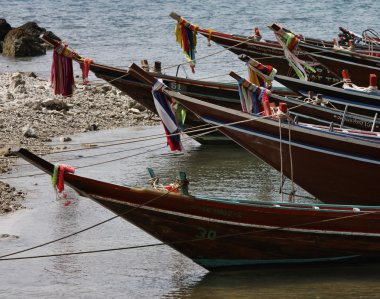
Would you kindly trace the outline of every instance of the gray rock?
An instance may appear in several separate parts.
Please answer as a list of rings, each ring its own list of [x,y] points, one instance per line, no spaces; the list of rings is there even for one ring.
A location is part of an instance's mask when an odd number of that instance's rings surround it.
[[[7,234],[0,234],[0,241],[3,240],[14,240],[19,238],[19,236]],[[12,210],[12,206],[10,206],[10,210]]]
[[[7,23],[6,19],[2,18],[0,18],[0,41],[3,41],[6,35],[12,28],[9,23]]]
[[[12,28],[11,28],[10,24],[8,24],[6,20],[2,18],[0,18],[0,53],[2,52],[3,48],[3,42],[6,35]]]
[[[96,123],[92,123],[94,124],[89,124],[86,129],[88,131],[95,131],[99,130],[99,125]]]
[[[50,107],[57,104],[61,103],[62,101],[58,99],[54,98],[48,98],[44,100],[41,103],[42,106],[46,107]]]
[[[60,142],[68,142],[73,140],[69,137],[67,136],[64,137],[60,137],[59,141],[60,139]]]
[[[37,78],[37,75],[33,72],[29,72],[24,74],[28,77],[34,78]]]
[[[43,100],[40,105],[41,106],[48,108],[46,109],[55,110],[59,110],[57,111],[64,110],[68,110],[73,106],[68,104],[67,104],[63,98],[49,98],[44,100]]]
[[[38,37],[43,33],[47,31],[45,30],[47,29],[39,27],[36,22],[28,22],[19,27],[18,28],[25,30],[28,34],[33,36]]]
[[[7,146],[0,148],[0,156],[10,156],[11,150],[11,148]]]
[[[130,112],[135,114],[139,114],[142,112],[138,109],[134,108],[130,108],[129,110],[128,108],[128,112]]]
[[[112,90],[112,86],[108,85],[103,85],[101,88],[102,91],[104,92],[108,92]]]
[[[7,91],[4,96],[4,101],[10,101],[14,100],[14,96],[11,92]]]
[[[14,73],[11,78],[11,82],[9,86],[9,89],[13,91],[14,90],[20,85],[25,85],[25,81],[22,78],[22,77],[21,73]]]
[[[13,89],[14,93],[24,94],[28,92],[27,91],[25,85],[22,83],[25,83],[25,81],[23,81],[19,84]]]
[[[17,73],[13,73],[11,77],[11,81],[20,80],[22,79],[22,74],[19,72],[15,72]]]
[[[37,138],[37,136],[35,131],[29,124],[27,125],[26,126],[22,128],[22,133],[24,137],[29,138]]]

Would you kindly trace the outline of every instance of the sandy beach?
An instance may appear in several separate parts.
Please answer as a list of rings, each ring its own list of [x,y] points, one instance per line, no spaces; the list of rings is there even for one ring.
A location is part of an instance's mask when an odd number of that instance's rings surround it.
[[[61,137],[62,141],[72,134],[89,131],[125,127],[136,125],[151,125],[158,122],[157,117],[123,93],[108,84],[95,84],[83,85],[79,78],[76,84],[76,88],[72,97],[63,98],[54,94],[49,81],[38,77],[33,73],[21,73],[6,73],[0,74],[0,173],[4,176],[10,171],[16,158],[10,154],[10,148],[23,147],[28,148],[39,153],[47,153],[52,152],[56,149],[43,144],[55,137]],[[23,207],[22,201],[25,196],[23,192],[0,180],[0,214],[8,213]]]

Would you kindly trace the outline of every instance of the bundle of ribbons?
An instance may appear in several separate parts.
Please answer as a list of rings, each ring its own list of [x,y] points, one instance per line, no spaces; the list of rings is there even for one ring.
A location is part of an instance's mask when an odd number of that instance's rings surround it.
[[[156,80],[152,88],[152,92],[156,109],[159,116],[160,116],[167,138],[167,142],[169,146],[172,151],[182,151],[182,146],[180,136],[180,130],[177,124],[177,120],[175,116],[174,103],[171,98],[162,91],[166,86],[160,81]],[[183,115],[183,112],[180,113]]]
[[[238,86],[240,99],[243,112],[249,113],[253,113],[257,114],[262,112],[262,102],[269,101],[270,91],[269,89],[252,84],[248,81],[243,78],[238,78]]]
[[[73,90],[75,86],[74,82],[73,67],[72,60],[73,52],[69,51],[66,45],[62,43],[54,49],[53,54],[53,59],[51,69],[51,83],[54,90],[55,95],[59,94],[65,97],[71,96],[73,94]]]
[[[264,65],[257,61],[251,58],[250,58],[248,62],[247,61],[248,71],[248,78],[251,83],[264,88],[271,89],[273,80],[275,75],[276,75],[277,71],[276,69],[269,65]]]
[[[264,65],[255,60],[244,55],[239,56],[239,58],[247,62],[248,70],[248,81],[236,74],[232,72],[230,75],[238,81],[238,88],[243,113],[244,112],[257,114],[261,112],[263,107],[262,104],[265,101],[269,101],[270,90],[272,86],[272,82],[277,71],[276,69],[269,65]]]
[[[82,58],[75,52],[71,49],[62,41],[58,46],[56,46],[53,52],[53,59],[51,69],[51,83],[54,90],[54,95],[61,95],[65,97],[69,97],[73,95],[73,91],[75,87],[72,59],[79,61],[82,72],[83,84],[86,85],[89,83],[88,78],[90,67],[92,60],[88,58]]]
[[[197,37],[196,38],[198,26],[195,26],[187,22],[181,18],[178,22],[175,30],[176,40],[183,50],[183,52],[189,63],[193,73],[194,73],[195,63],[195,55],[196,51]]]
[[[276,38],[279,43],[282,47],[284,51],[285,56],[291,66],[299,78],[306,81],[308,80],[306,69],[314,73],[315,73],[315,69],[306,62],[298,58],[295,53],[299,42],[299,39],[292,33],[281,28],[273,32]]]

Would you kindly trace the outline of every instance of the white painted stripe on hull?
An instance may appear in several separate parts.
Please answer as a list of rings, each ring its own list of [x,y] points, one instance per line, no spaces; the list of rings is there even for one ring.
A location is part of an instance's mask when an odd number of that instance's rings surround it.
[[[340,152],[333,151],[325,149],[318,147],[308,145],[292,140],[290,145],[297,147],[321,153],[340,157],[345,158],[356,160],[362,162],[373,164],[380,165],[380,161],[378,160],[369,159],[364,157],[347,154]],[[254,131],[245,129],[234,125],[225,125],[224,123],[202,117],[205,122],[218,126],[223,126],[227,129],[238,131],[249,135],[258,136],[258,137],[273,141],[280,142],[279,138],[268,135]],[[289,144],[289,141],[284,138],[282,141],[283,144]]]
[[[353,236],[380,237],[380,233],[371,233],[355,232],[337,231],[327,230],[305,229],[290,227],[282,227],[262,225],[253,224],[238,222],[228,221],[200,216],[171,211],[141,205],[99,196],[97,195],[90,195],[94,198],[103,201],[107,201],[136,208],[141,209],[152,211],[160,213],[172,215],[180,217],[198,220],[207,222],[211,222],[229,225],[241,226],[242,227],[256,228],[268,230],[280,230],[284,231],[304,233],[323,234]],[[363,216],[367,214],[366,212],[363,212]],[[341,217],[346,219],[347,215]],[[336,221],[340,221],[338,217]],[[355,216],[360,218],[360,215]],[[303,224],[297,224],[301,226]],[[354,213],[357,214],[358,212]]]

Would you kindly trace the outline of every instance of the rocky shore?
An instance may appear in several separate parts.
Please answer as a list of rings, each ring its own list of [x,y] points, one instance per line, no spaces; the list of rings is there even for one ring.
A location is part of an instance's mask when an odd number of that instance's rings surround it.
[[[33,73],[5,73],[0,75],[0,175],[5,175],[11,168],[15,158],[10,155],[9,149],[15,147],[23,147],[36,149],[40,152],[47,153],[53,149],[44,145],[44,142],[50,141],[52,137],[65,137],[71,134],[94,130],[100,130],[137,125],[151,125],[159,122],[157,117],[123,93],[108,84],[97,84],[83,85],[80,81],[76,82],[76,88],[73,96],[65,98],[59,96],[55,97],[48,81],[38,77]],[[6,183],[0,180],[0,214],[10,212],[21,208],[24,194]]]

